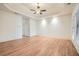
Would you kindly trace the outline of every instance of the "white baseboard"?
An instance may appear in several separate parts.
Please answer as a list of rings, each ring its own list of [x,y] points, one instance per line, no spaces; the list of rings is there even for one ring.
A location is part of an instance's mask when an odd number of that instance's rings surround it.
[[[14,38],[10,39],[0,40],[0,43],[3,42],[11,41],[16,40],[23,39],[21,38]]]

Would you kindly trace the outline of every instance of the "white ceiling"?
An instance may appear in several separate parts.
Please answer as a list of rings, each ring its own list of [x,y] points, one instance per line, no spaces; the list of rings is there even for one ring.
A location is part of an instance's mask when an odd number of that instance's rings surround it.
[[[60,15],[64,14],[62,15],[67,14],[71,14],[74,8],[75,4],[68,5],[63,3],[40,3],[40,5],[41,9],[45,9],[48,10],[41,15],[37,14],[33,14],[33,12],[29,10],[32,9],[36,9],[36,4],[34,3],[7,3],[9,4],[4,4],[7,8],[14,12],[16,12],[30,17],[38,18],[42,18],[56,15]]]

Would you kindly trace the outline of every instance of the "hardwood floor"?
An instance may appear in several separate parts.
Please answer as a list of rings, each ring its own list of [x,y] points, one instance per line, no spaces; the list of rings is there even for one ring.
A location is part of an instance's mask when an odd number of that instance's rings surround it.
[[[36,37],[32,37],[28,38],[30,37],[24,38],[19,40],[19,39],[11,41],[0,43],[0,55],[3,56],[78,56],[78,54],[71,41],[69,40],[63,39],[59,39],[47,37],[41,36],[34,36]]]

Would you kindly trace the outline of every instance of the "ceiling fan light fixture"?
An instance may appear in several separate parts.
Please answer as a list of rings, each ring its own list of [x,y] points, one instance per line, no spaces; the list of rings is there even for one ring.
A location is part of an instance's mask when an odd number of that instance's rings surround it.
[[[39,12],[41,11],[37,11],[37,14],[41,13]]]
[[[35,12],[32,14],[41,14],[39,15],[44,14],[42,13],[47,11],[44,9],[41,10],[40,8],[41,8],[39,5],[39,3],[37,3],[36,7],[36,11],[35,9],[31,9],[29,10]]]

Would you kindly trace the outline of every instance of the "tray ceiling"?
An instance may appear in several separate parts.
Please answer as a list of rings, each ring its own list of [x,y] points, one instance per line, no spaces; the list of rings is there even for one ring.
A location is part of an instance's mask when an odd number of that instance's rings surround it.
[[[30,9],[36,9],[36,4],[34,3],[6,3],[8,4],[4,4],[7,8],[14,12],[18,13],[31,17],[38,18],[42,18],[56,15],[69,14],[71,14],[74,8],[75,4],[71,4],[69,5],[62,3],[40,3],[41,10],[42,9],[46,9],[46,13],[45,11],[42,15],[37,14],[33,14],[32,10],[31,12]]]

